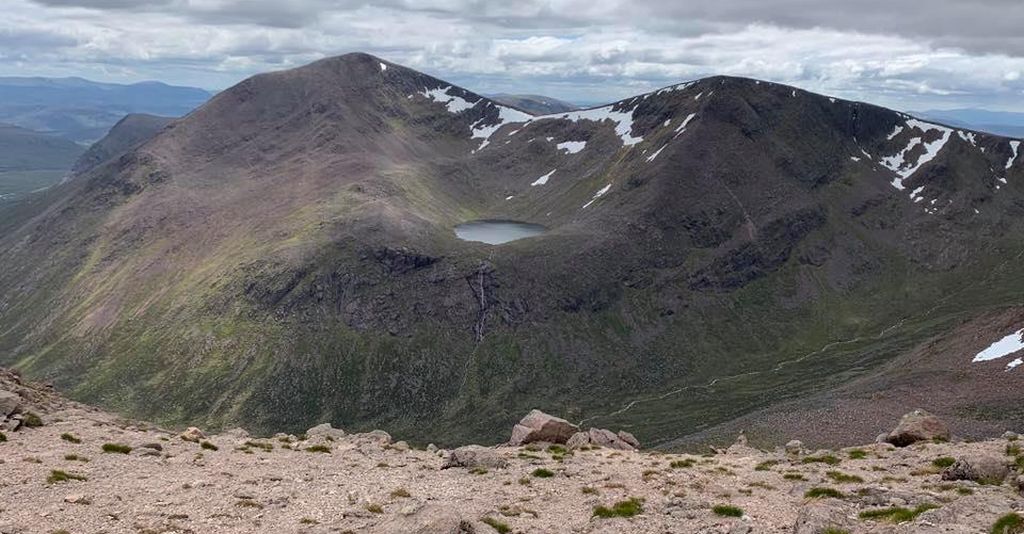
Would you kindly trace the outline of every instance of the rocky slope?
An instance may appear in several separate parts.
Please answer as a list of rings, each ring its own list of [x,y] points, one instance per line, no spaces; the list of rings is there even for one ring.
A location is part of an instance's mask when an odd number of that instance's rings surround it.
[[[25,382],[16,375],[0,370],[0,412],[16,411],[6,421],[0,452],[0,528],[3,534],[78,532],[283,532],[480,533],[497,532],[802,533],[1020,533],[1023,507],[1017,470],[1024,461],[1016,435],[974,442],[938,439],[948,435],[941,422],[911,413],[888,438],[919,440],[899,449],[886,442],[836,450],[806,450],[797,441],[767,452],[748,447],[743,437],[729,448],[696,455],[621,450],[566,440],[568,422],[538,413],[523,419],[518,436],[526,442],[494,448],[467,446],[452,450],[414,449],[381,431],[353,435],[322,424],[301,435],[252,436],[240,429],[206,437],[198,428],[179,433],[64,400],[48,387]],[[1016,529],[992,530],[998,520],[1018,522]]]
[[[125,116],[112,127],[105,137],[93,144],[89,148],[75,163],[71,171],[76,174],[80,174],[88,172],[103,164],[123,155],[140,144],[151,139],[172,122],[173,118],[147,114],[134,113]]]
[[[254,77],[231,88],[115,161],[72,179],[39,203],[0,222],[0,362],[52,380],[75,397],[160,422],[298,432],[323,419],[361,430],[384,426],[421,443],[497,442],[520,415],[535,407],[552,408],[585,425],[626,429],[644,442],[658,447],[774,404],[830,391],[935,343],[955,327],[1020,304],[1024,159],[1013,140],[923,122],[898,112],[747,79],[716,77],[685,83],[595,109],[534,117],[421,73],[361,53]],[[497,246],[458,240],[451,229],[463,221],[480,218],[521,220],[547,226],[545,235]],[[1024,418],[1018,410],[990,410],[966,394],[946,410],[1007,426]],[[970,338],[941,356],[965,364],[990,340]],[[992,384],[1001,400],[1019,390],[1021,369]],[[939,383],[955,385],[958,371],[946,368]],[[957,389],[952,387],[922,390],[939,397]]]

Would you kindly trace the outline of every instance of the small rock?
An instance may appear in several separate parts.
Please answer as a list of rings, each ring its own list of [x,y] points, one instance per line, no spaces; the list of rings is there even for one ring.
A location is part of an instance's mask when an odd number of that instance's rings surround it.
[[[205,434],[199,429],[195,427],[189,427],[183,432],[178,436],[184,441],[197,442],[206,438]]]
[[[539,410],[534,409],[514,426],[509,444],[515,446],[541,441],[550,443],[565,444],[572,435],[579,431],[579,427],[565,420],[545,413]]]
[[[311,428],[306,431],[306,437],[322,437],[334,439],[337,439],[345,436],[345,432],[341,429],[333,428],[330,423],[322,423]]]
[[[620,430],[617,434],[620,439],[630,445],[635,449],[640,449],[640,443],[638,439],[632,434],[626,431]]]
[[[226,437],[238,440],[243,440],[247,439],[251,437],[250,433],[243,428],[237,427],[226,431],[222,435]]]
[[[959,457],[954,464],[945,469],[942,473],[942,480],[969,480],[982,483],[1000,484],[1010,472],[1005,458],[989,454],[972,454]]]
[[[65,502],[75,504],[87,504],[91,503],[87,496],[80,494],[69,494],[64,499]]]
[[[901,448],[920,441],[928,441],[936,439],[948,440],[950,436],[949,428],[939,419],[926,411],[918,409],[904,415],[894,430],[888,434],[886,441]]]
[[[1007,431],[1003,433],[1002,438],[1008,440],[1015,440],[1019,439],[1019,435],[1015,432],[1011,431]]]
[[[455,467],[474,468],[478,467],[485,468],[503,468],[507,466],[507,461],[498,453],[493,449],[476,445],[469,445],[452,450],[449,456],[442,464],[441,469],[445,469]]]
[[[435,444],[431,443],[427,445],[426,450],[427,452],[431,453],[435,453],[438,451],[438,447]]]
[[[590,438],[588,432],[577,432],[570,437],[566,442],[566,446],[570,449],[576,449],[590,445]]]
[[[405,441],[398,441],[391,445],[390,447],[395,450],[402,452],[406,452],[410,450],[409,444]]]
[[[803,449],[803,443],[799,440],[794,439],[786,443],[785,448],[786,453],[791,454],[799,454]]]

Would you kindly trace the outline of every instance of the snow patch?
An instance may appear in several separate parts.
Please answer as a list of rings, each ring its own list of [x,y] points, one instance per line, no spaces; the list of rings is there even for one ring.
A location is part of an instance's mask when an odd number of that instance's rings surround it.
[[[925,143],[922,137],[912,137],[906,147],[895,155],[883,158],[880,163],[898,175],[892,182],[893,187],[899,190],[904,190],[903,181],[911,177],[916,171],[935,157],[947,142],[952,132],[950,128],[923,122],[915,119],[911,119],[906,122],[906,126],[911,129],[918,129],[925,133],[936,131],[941,134],[939,138],[933,141]],[[915,164],[905,160],[906,156],[918,145],[923,145],[925,153],[920,156]],[[897,129],[903,129],[897,125]]]
[[[1024,335],[1024,328],[1008,335],[993,343],[975,356],[972,362],[983,362],[998,359],[1007,356],[1024,349],[1024,341],[1021,340]]]
[[[484,140],[477,150],[482,149],[489,144],[489,138],[501,127],[507,123],[529,122],[532,117],[526,113],[492,103],[488,103],[488,106],[496,107],[499,111],[498,119],[496,123],[489,125],[481,124],[487,119],[483,118],[475,122],[471,127],[472,133],[471,137],[475,139],[480,137]]]
[[[850,160],[851,160],[855,162],[859,162],[861,158],[854,156],[850,156]]]
[[[599,198],[605,194],[610,190],[612,184],[608,184],[603,188],[596,192],[590,201],[583,205],[581,209],[586,208]]]
[[[971,132],[964,133],[966,132],[959,130],[957,132],[960,138],[974,146],[977,146],[976,140],[975,133]]]
[[[899,125],[896,125],[892,133],[891,133],[887,136],[887,140],[891,140],[893,139],[903,131],[903,126]]]
[[[1008,143],[1012,151],[1012,155],[1007,162],[1005,167],[1007,170],[1010,169],[1018,155],[1020,141],[1015,140]]]
[[[426,89],[420,94],[436,102],[445,104],[447,109],[451,113],[458,113],[474,107],[478,103],[471,103],[456,95],[447,94],[453,88],[450,86],[444,88]]]
[[[1006,371],[1009,371],[1018,366],[1022,364],[1024,364],[1024,358],[1017,358],[1009,362],[1006,366]]]
[[[548,173],[538,178],[538,179],[531,183],[531,186],[543,185],[547,183],[549,178],[555,173],[557,169],[554,169]]]
[[[506,201],[510,200],[514,198],[514,195],[510,195],[505,198]]]
[[[387,65],[382,62],[381,61],[380,66],[382,72],[387,70]]]
[[[632,137],[633,115],[634,110],[624,111],[617,111],[613,109],[615,104],[604,107],[530,118],[529,121],[552,120],[568,120],[574,122],[585,120],[597,122],[610,121],[615,122],[615,130],[625,146],[631,146],[643,141],[642,137]]]
[[[646,162],[651,162],[665,149],[667,145],[664,145],[651,155],[646,158]]]
[[[563,142],[556,145],[556,148],[560,150],[565,150],[569,154],[574,154],[579,152],[583,150],[586,145],[586,141],[566,141],[568,142]]]

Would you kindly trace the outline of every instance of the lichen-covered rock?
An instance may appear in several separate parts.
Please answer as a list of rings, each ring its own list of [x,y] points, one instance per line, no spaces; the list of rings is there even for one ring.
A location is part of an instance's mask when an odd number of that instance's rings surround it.
[[[942,472],[942,480],[969,480],[981,483],[992,484],[1000,484],[1010,472],[1005,458],[987,454],[971,454],[962,456]]]
[[[476,445],[469,445],[452,450],[442,465],[440,469],[446,469],[454,467],[473,468],[485,468],[489,469],[506,467],[508,462],[497,452],[493,449]]]
[[[19,409],[21,403],[21,399],[19,395],[10,391],[0,390],[0,420],[2,420],[14,413]]]
[[[632,434],[625,431],[621,430],[616,434],[621,440],[627,443],[637,450],[641,448],[639,440]]]
[[[536,442],[545,442],[561,444],[565,444],[572,435],[579,431],[579,427],[570,423],[566,420],[545,413],[535,409],[530,412],[518,423],[514,426],[509,444],[515,446]]]
[[[886,441],[899,447],[904,447],[919,441],[942,440],[948,440],[950,436],[949,428],[937,417],[923,410],[918,409],[904,415],[895,429],[888,434]]]

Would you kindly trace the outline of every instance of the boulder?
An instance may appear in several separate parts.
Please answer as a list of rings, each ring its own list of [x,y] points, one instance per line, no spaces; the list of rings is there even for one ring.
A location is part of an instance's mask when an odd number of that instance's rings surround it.
[[[954,464],[946,468],[942,473],[942,480],[969,480],[981,483],[994,484],[1000,484],[1009,475],[1009,468],[1005,458],[990,454],[976,453],[963,456],[957,459]]]
[[[624,441],[630,445],[635,449],[640,449],[640,443],[636,437],[632,434],[628,432],[620,430],[617,434],[620,440]]]
[[[358,446],[369,445],[375,445],[382,448],[391,444],[392,438],[388,433],[382,430],[372,430],[374,431],[363,433],[353,434],[349,436],[349,439]]]
[[[515,446],[536,442],[545,442],[563,444],[579,430],[578,426],[571,424],[567,420],[552,416],[535,409],[530,412],[517,424],[513,428],[509,444]]]
[[[473,527],[472,523],[464,519],[456,509],[432,505],[426,505],[409,514],[402,514],[386,520],[367,531],[373,533],[389,534],[398,532],[410,534],[474,534],[480,530]]]
[[[631,434],[623,432],[615,433],[609,430],[604,429],[590,428],[588,431],[574,433],[569,439],[565,441],[566,446],[571,449],[577,449],[587,446],[592,446],[609,448],[619,450],[636,450],[640,443]]]
[[[473,468],[485,468],[489,469],[498,468],[503,468],[507,466],[507,461],[498,453],[493,449],[477,445],[468,445],[452,450],[442,465],[440,469],[446,469],[454,467]]]
[[[797,534],[825,534],[829,532],[839,532],[854,531],[855,522],[850,519],[851,515],[855,518],[856,514],[848,504],[821,499],[813,500],[800,508],[792,533]]]
[[[206,438],[205,434],[201,430],[196,427],[189,427],[183,432],[178,436],[183,440],[193,442],[198,442]]]
[[[392,449],[401,452],[406,452],[411,449],[410,445],[405,441],[399,441],[394,443],[389,447]]]
[[[886,441],[899,447],[904,447],[919,441],[928,441],[937,439],[948,440],[950,436],[949,430],[945,423],[933,415],[923,410],[918,409],[903,416],[895,429],[888,434]]]
[[[804,448],[803,443],[799,440],[794,439],[786,443],[785,448],[785,452],[789,454],[800,454]]]
[[[251,437],[249,432],[244,429],[240,427],[238,427],[225,431],[222,435],[226,437],[238,440],[246,440]]]
[[[0,390],[0,420],[2,420],[14,413],[20,408],[21,398],[18,394],[8,391]]]
[[[311,428],[306,431],[306,437],[321,437],[333,439],[338,439],[345,436],[345,432],[341,429],[333,428],[330,423],[322,423]]]

